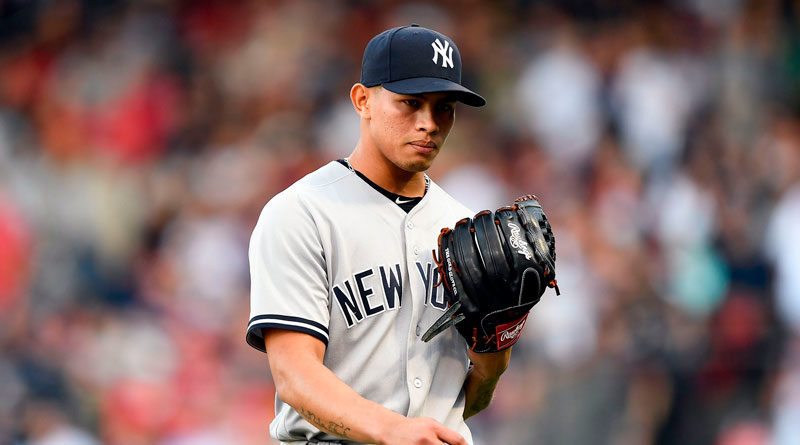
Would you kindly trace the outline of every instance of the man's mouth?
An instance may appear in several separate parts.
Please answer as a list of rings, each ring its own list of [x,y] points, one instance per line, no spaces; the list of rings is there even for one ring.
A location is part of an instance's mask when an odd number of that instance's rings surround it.
[[[427,153],[433,152],[437,147],[435,142],[426,140],[418,140],[408,143],[420,152]]]

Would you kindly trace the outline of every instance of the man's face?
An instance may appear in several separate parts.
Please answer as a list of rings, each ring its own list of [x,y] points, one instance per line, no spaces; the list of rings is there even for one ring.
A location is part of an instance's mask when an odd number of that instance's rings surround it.
[[[411,172],[421,172],[428,169],[439,152],[454,123],[456,98],[450,93],[426,93],[418,95],[407,95],[394,93],[381,87],[372,87],[370,91],[370,109],[369,132],[374,145],[385,158],[400,169]]]

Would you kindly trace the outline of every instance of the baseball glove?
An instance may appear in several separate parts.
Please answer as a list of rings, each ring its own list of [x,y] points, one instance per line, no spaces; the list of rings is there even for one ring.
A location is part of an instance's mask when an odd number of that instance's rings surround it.
[[[443,227],[438,238],[438,252],[432,251],[441,277],[437,285],[444,284],[449,308],[421,338],[427,342],[453,324],[472,350],[479,353],[497,352],[509,348],[518,340],[530,310],[540,299],[547,287],[554,288],[560,294],[555,277],[555,239],[550,225],[537,198],[532,194],[516,199],[512,206],[502,207],[493,212],[487,210],[477,213],[472,219],[465,218],[457,222],[453,229]]]

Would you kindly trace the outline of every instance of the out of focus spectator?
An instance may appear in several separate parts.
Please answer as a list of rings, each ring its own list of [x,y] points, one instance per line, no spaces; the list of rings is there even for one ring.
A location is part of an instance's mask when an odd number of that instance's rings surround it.
[[[601,113],[601,79],[597,69],[583,53],[585,51],[570,25],[563,25],[563,29],[548,30],[547,40],[552,40],[522,71],[517,89],[517,99],[530,129],[550,157],[580,166],[587,161],[601,138],[604,124]]]
[[[47,401],[28,401],[23,409],[22,420],[28,440],[24,444],[29,445],[98,445],[99,443],[93,436],[86,431],[71,424],[65,418],[64,408]]]

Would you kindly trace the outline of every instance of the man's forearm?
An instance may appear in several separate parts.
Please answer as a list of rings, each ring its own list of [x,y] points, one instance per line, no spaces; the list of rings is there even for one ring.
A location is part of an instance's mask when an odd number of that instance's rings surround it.
[[[397,422],[400,415],[362,397],[338,378],[326,367],[301,350],[278,351],[276,346],[272,352],[270,364],[278,393],[283,401],[291,406],[310,423],[324,432],[340,437],[360,442],[375,443],[380,441],[384,425],[393,421]],[[287,354],[282,361],[275,361],[276,355]],[[285,367],[290,362],[293,366]]]
[[[476,354],[470,352],[470,358],[472,362],[464,387],[465,391],[465,408],[463,416],[466,419],[488,407],[492,399],[496,387],[500,377],[507,367],[510,360],[511,348],[495,353]]]
[[[305,387],[305,390],[295,387],[291,391],[285,390],[289,394],[287,402],[302,416],[309,422],[324,432],[340,437],[361,442],[376,443],[380,441],[382,424],[388,423],[389,418],[401,416],[380,405],[363,398],[331,373],[323,366],[305,375],[294,375],[294,382],[297,386]]]
[[[459,434],[431,418],[408,418],[361,396],[323,364],[324,348],[322,342],[302,333],[277,330],[265,330],[264,334],[270,367],[279,397],[298,412],[306,420],[320,430],[329,434],[358,442],[391,445],[418,443],[446,443],[456,445],[467,445],[466,440]]]

